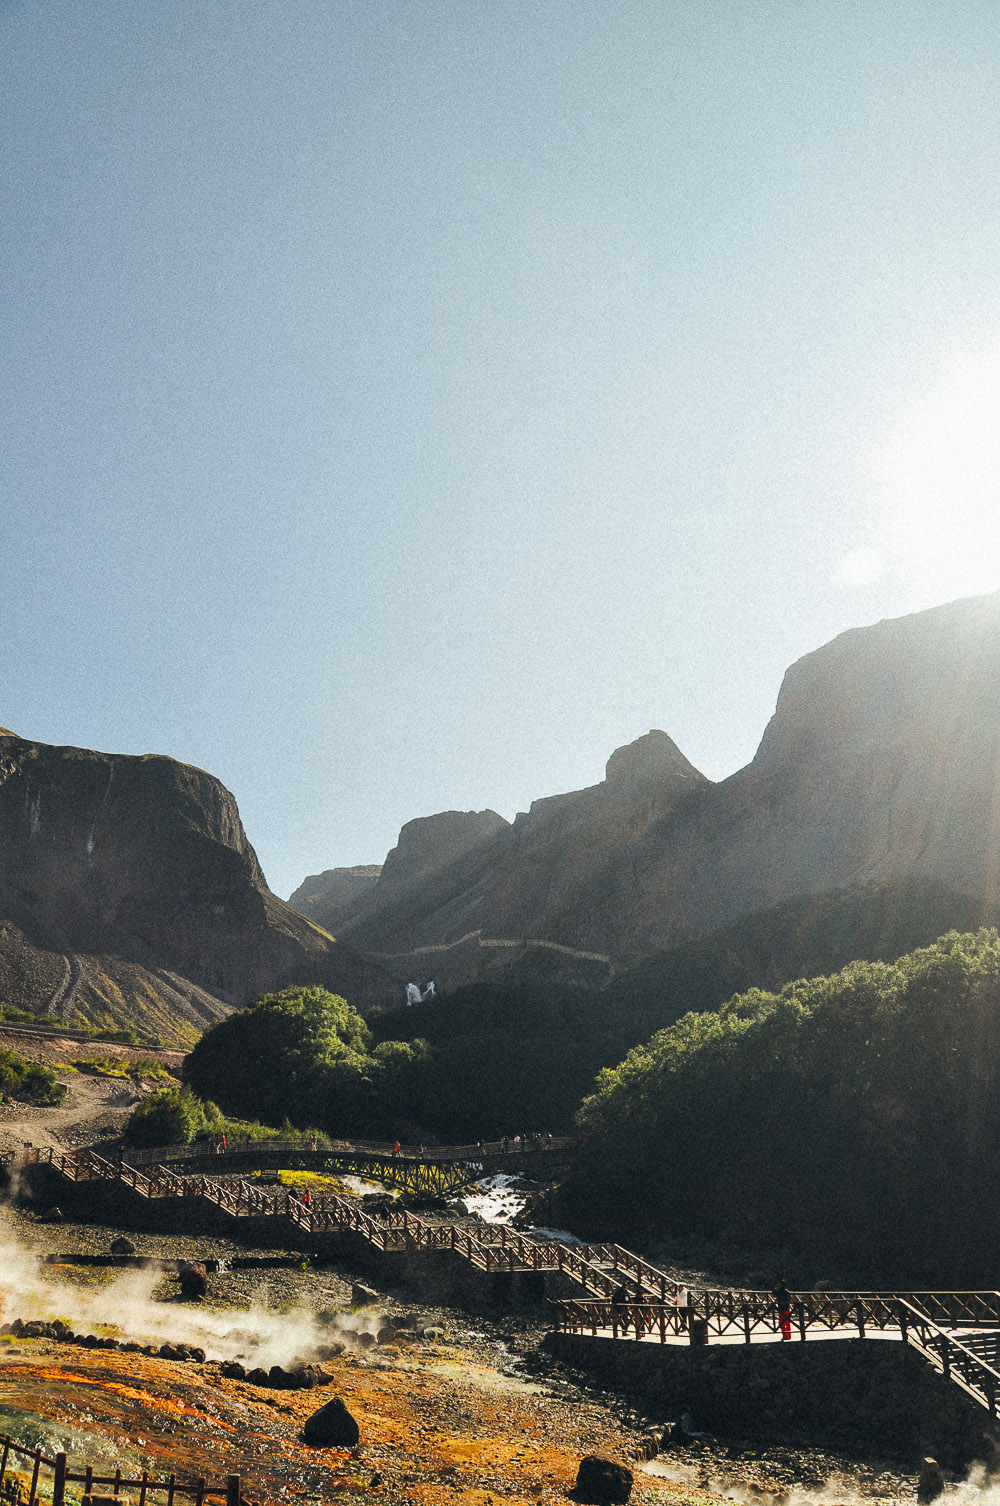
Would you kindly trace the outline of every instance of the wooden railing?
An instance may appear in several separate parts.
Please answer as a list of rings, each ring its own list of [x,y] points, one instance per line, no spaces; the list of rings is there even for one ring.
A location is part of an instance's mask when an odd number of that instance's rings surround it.
[[[232,1218],[285,1218],[307,1236],[354,1232],[383,1253],[425,1250],[452,1250],[483,1273],[562,1272],[593,1297],[608,1298],[619,1285],[622,1271],[665,1292],[676,1286],[668,1277],[618,1245],[583,1245],[537,1239],[500,1225],[477,1225],[474,1230],[453,1221],[430,1222],[404,1209],[393,1209],[378,1217],[364,1211],[357,1203],[330,1191],[311,1196],[308,1205],[284,1188],[266,1189],[245,1180],[226,1181],[201,1174],[183,1176],[166,1166],[147,1163],[143,1172],[126,1160],[111,1160],[91,1150],[70,1154],[47,1148],[32,1148],[25,1155],[29,1164],[47,1164],[72,1182],[100,1180],[122,1183],[146,1200],[203,1198]]]
[[[996,1418],[1000,1381],[1000,1332],[983,1325],[1000,1325],[1000,1292],[978,1292],[794,1293],[788,1310],[791,1332],[801,1341],[849,1329],[864,1339],[870,1332],[895,1333]],[[773,1296],[765,1292],[711,1290],[700,1293],[686,1310],[669,1303],[566,1299],[550,1303],[556,1330],[580,1334],[659,1339],[661,1343],[686,1338],[693,1343],[738,1333],[747,1345],[761,1338],[772,1339],[782,1324]]]
[[[903,1340],[920,1353],[947,1379],[956,1384],[988,1411],[992,1418],[997,1418],[997,1397],[1000,1390],[1000,1371],[996,1366],[996,1334],[985,1335],[993,1361],[978,1352],[977,1336],[964,1334],[961,1340],[942,1328],[911,1302],[901,1298],[899,1306]]]
[[[173,1475],[161,1480],[151,1478],[145,1470],[138,1479],[125,1478],[118,1469],[113,1476],[99,1476],[89,1464],[82,1469],[70,1469],[67,1453],[59,1453],[50,1458],[39,1448],[31,1450],[16,1444],[9,1435],[0,1437],[0,1495],[6,1494],[5,1485],[15,1470],[20,1474],[31,1472],[27,1506],[37,1506],[42,1474],[51,1474],[51,1506],[65,1506],[67,1484],[82,1484],[84,1497],[92,1497],[95,1487],[110,1488],[113,1497],[120,1497],[124,1491],[138,1491],[138,1506],[146,1506],[153,1496],[166,1496],[166,1506],[172,1506],[179,1497],[200,1506],[209,1498],[222,1498],[228,1506],[241,1506],[241,1480],[239,1476],[228,1476],[222,1484],[214,1485],[201,1478],[189,1484],[179,1484]],[[18,1461],[24,1461],[24,1468],[19,1467]]]

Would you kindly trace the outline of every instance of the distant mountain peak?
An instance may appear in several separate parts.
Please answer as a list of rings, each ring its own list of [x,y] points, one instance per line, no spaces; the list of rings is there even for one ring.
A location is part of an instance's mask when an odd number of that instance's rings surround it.
[[[607,760],[605,777],[607,784],[622,788],[658,783],[664,779],[680,777],[705,782],[706,778],[685,756],[669,736],[661,730],[654,729],[618,749]]]

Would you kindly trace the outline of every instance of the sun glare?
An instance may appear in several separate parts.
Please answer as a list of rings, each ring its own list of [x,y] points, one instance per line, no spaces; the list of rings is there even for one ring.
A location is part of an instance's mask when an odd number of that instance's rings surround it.
[[[853,550],[839,559],[834,568],[834,577],[837,584],[845,588],[854,589],[865,587],[875,583],[883,572],[883,556],[878,550],[866,547]]]
[[[879,549],[855,551],[856,570],[860,555],[881,553],[890,568],[941,594],[963,595],[1000,587],[1000,350],[974,360],[968,359],[944,369],[906,407],[876,463],[872,499]]]

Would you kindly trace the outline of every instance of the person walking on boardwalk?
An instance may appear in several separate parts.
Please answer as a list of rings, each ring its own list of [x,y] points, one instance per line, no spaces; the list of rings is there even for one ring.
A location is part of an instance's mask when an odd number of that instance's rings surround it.
[[[778,1284],[771,1294],[775,1303],[782,1340],[788,1342],[791,1338],[791,1311],[792,1297],[783,1280],[779,1280]]]
[[[629,1317],[628,1306],[630,1299],[630,1294],[623,1284],[617,1287],[611,1294],[611,1304],[613,1321],[622,1334],[627,1334],[629,1325]]]
[[[677,1288],[675,1294],[675,1304],[677,1311],[678,1332],[682,1333],[688,1330],[691,1311],[691,1293],[685,1285],[681,1284]]]

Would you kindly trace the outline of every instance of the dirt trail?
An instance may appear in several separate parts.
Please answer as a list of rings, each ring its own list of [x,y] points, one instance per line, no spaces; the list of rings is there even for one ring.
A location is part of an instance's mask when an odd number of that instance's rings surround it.
[[[172,1071],[177,1071],[185,1053],[175,1050],[152,1050],[96,1041],[83,1041],[55,1034],[46,1035],[0,1026],[0,1048],[14,1049],[30,1059],[54,1067],[68,1094],[63,1105],[44,1107],[14,1101],[0,1105],[0,1152],[19,1148],[26,1144],[70,1150],[119,1134],[133,1108],[146,1092],[127,1078],[101,1076],[83,1071],[58,1072],[58,1065],[80,1060],[107,1058],[123,1061],[152,1057]]]
[[[67,1098],[60,1106],[40,1107],[16,1102],[0,1105],[0,1146],[14,1149],[27,1143],[67,1150],[74,1149],[118,1133],[143,1093],[130,1080],[73,1073],[60,1078],[67,1088]]]

